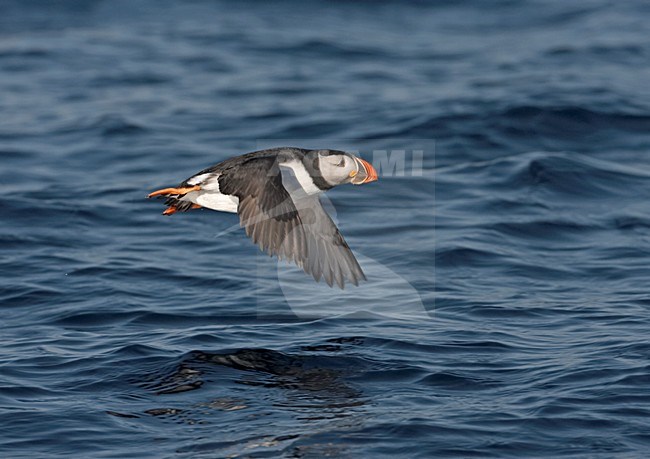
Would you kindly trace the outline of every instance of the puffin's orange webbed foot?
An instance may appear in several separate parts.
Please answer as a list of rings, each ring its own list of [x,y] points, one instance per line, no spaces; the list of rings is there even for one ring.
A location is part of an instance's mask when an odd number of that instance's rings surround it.
[[[192,187],[178,188],[167,188],[155,191],[149,194],[147,197],[150,198],[158,196],[166,196],[177,195],[182,196],[188,193],[194,191],[198,191],[202,188],[198,185]]]
[[[162,214],[163,215],[171,215],[177,212],[178,212],[178,208],[172,205],[167,208]],[[197,209],[202,208],[202,206],[198,204],[191,204],[193,205],[189,208],[192,209]]]

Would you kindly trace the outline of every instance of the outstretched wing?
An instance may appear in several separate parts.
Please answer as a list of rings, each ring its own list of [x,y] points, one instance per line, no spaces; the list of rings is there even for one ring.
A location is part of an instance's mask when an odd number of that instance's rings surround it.
[[[220,181],[220,186],[223,193],[234,195],[239,198],[238,212],[241,226],[245,228],[247,234],[260,248],[268,253],[293,262],[318,281],[323,277],[330,287],[335,283],[343,289],[346,281],[358,285],[359,281],[366,279],[357,261],[337,227],[321,205],[318,196],[306,194],[277,163],[275,158],[257,158],[240,165],[235,169],[224,171]]]

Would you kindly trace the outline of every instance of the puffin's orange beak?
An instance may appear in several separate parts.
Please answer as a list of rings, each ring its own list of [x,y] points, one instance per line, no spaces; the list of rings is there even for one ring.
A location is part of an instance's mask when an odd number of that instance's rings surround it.
[[[355,185],[359,185],[367,183],[378,180],[378,176],[377,172],[372,165],[368,162],[360,158],[354,157],[355,161],[360,165],[358,173],[352,175],[351,183]]]

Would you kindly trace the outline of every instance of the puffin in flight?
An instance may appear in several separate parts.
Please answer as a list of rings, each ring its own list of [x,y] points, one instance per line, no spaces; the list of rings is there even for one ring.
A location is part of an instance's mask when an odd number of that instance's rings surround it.
[[[201,171],[184,181],[177,188],[166,188],[152,192],[148,197],[166,196],[164,216],[199,208],[237,213],[248,237],[264,251],[281,259],[292,261],[317,281],[323,278],[330,287],[335,283],[343,290],[346,281],[356,285],[366,278],[359,264],[337,227],[320,203],[319,194],[336,186],[348,183],[359,185],[378,180],[377,172],[370,163],[349,153],[335,150],[311,150],[288,147],[282,147],[253,152],[229,159]]]

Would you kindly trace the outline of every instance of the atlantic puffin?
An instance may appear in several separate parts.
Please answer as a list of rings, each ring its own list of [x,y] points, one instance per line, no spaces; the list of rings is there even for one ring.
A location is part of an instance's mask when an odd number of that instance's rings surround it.
[[[281,147],[252,152],[229,159],[201,171],[185,180],[177,188],[165,188],[149,193],[148,198],[166,196],[164,216],[199,208],[237,213],[246,233],[263,251],[294,263],[319,282],[322,277],[331,288],[335,282],[343,290],[346,281],[356,285],[366,278],[359,264],[340,232],[321,204],[319,195],[335,186],[351,183],[357,186],[378,180],[377,172],[370,163],[347,152],[335,150],[312,150],[290,147]]]

